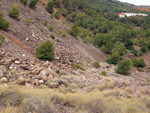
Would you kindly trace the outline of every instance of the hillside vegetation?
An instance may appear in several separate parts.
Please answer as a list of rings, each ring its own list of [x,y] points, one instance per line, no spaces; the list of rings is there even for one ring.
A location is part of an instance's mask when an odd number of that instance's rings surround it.
[[[135,9],[133,5],[119,2],[116,0],[10,0],[12,1],[1,0],[0,3],[0,81],[0,113],[82,113],[150,113],[150,66],[149,58],[150,40],[150,16],[146,17],[139,16],[131,17],[119,18],[118,13],[123,12],[149,13]]]

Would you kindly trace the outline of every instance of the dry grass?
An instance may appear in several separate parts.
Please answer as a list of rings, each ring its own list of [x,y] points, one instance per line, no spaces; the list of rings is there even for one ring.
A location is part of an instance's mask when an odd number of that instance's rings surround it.
[[[6,107],[7,108],[0,106],[1,111],[0,113],[16,113],[21,110],[19,109],[26,108],[27,111],[27,109],[30,102],[31,108],[34,107],[36,113],[39,107],[45,111],[45,107],[50,109],[51,111],[53,107],[50,103],[57,104],[66,105],[71,107],[77,111],[79,113],[146,113],[150,112],[150,97],[144,97],[144,96],[140,98],[135,95],[135,96],[128,98],[128,95],[126,91],[120,89],[114,88],[116,89],[110,89],[102,91],[99,91],[99,89],[96,89],[91,92],[85,92],[79,93],[81,92],[73,93],[64,93],[66,94],[51,89],[45,88],[41,89],[33,88],[35,89],[16,86],[4,86],[0,85],[0,95],[4,93],[5,92],[13,92],[18,93],[23,95],[23,98],[21,104],[16,106],[7,105]],[[41,110],[39,113],[42,112]],[[34,106],[31,105],[36,105]]]

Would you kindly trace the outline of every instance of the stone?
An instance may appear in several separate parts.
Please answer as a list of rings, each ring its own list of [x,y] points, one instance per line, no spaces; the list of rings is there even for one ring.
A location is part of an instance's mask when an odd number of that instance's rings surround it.
[[[17,84],[21,85],[25,85],[26,82],[24,78],[22,76],[17,80]]]
[[[9,74],[8,73],[7,71],[6,68],[3,68],[2,71],[3,75]]]
[[[15,64],[20,64],[20,62],[19,61],[15,61]]]
[[[32,71],[32,72],[34,75],[38,75],[40,73],[41,69],[42,68],[37,68]]]
[[[38,79],[37,78],[34,82],[34,85],[39,86],[40,86],[40,83]]]
[[[41,75],[44,76],[45,76],[47,72],[48,71],[44,70],[42,72],[41,70]]]
[[[27,55],[23,54],[22,53],[22,57],[25,57]]]
[[[1,82],[5,83],[9,81],[8,80],[6,77],[2,77],[1,80]]]
[[[58,88],[59,86],[59,84],[57,83],[51,82],[49,86],[51,88]]]
[[[29,70],[28,65],[24,65],[26,64],[22,65],[19,67],[25,70]]]
[[[44,80],[39,80],[39,83],[42,84],[44,83]]]

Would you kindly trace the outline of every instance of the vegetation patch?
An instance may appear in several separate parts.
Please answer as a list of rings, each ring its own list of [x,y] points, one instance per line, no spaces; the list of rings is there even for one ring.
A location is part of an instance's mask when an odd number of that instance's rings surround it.
[[[0,29],[6,30],[6,32],[9,28],[9,21],[7,21],[7,20],[3,18],[3,14],[0,10]]]
[[[54,52],[54,48],[53,43],[52,43],[48,40],[44,42],[37,48],[36,49],[36,57],[39,59],[48,60],[49,61],[53,61],[55,56]]]
[[[69,65],[71,65],[71,66],[76,68],[79,69],[84,70],[84,67],[82,65],[75,63],[73,63]]]

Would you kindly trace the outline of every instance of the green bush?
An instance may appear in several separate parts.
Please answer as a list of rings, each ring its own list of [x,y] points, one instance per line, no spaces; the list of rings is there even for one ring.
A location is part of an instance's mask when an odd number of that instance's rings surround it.
[[[122,74],[127,75],[131,73],[131,72],[128,71],[131,69],[132,64],[130,60],[129,59],[126,59],[122,60],[119,64],[117,70],[116,68],[116,73],[120,74],[124,75]]]
[[[50,34],[50,37],[53,39],[55,39],[55,36],[52,34]]]
[[[9,22],[5,19],[3,18],[3,14],[0,10],[0,29],[6,30],[6,32],[9,28]]]
[[[84,70],[83,66],[79,64],[75,63],[73,63],[69,65],[71,65],[71,66],[76,68],[79,69]]]
[[[35,0],[31,0],[30,4],[29,2],[29,7],[32,9],[36,10],[36,1]]]
[[[2,45],[2,41],[0,39],[0,47]]]
[[[61,12],[57,11],[54,16],[56,19],[60,19],[60,13]]]
[[[126,40],[124,44],[127,49],[132,49],[133,47],[133,43],[132,39],[126,39]]]
[[[94,62],[93,65],[93,67],[98,68],[100,67],[100,64],[98,62]]]
[[[66,37],[66,32],[63,32],[62,35],[64,37]]]
[[[19,19],[19,14],[18,5],[16,4],[15,3],[12,9],[9,13],[9,16],[16,19]]]
[[[36,48],[36,57],[39,59],[48,60],[49,61],[53,61],[55,56],[54,52],[54,48],[53,43],[52,43],[48,40],[44,42],[39,46],[41,47]]]
[[[119,60],[121,57],[119,53],[117,52],[112,53],[114,54],[109,55],[108,59],[106,61],[110,64],[117,64]]]
[[[138,66],[139,62],[140,61],[136,58],[133,58],[132,61],[133,66],[136,67]]]
[[[45,19],[43,24],[45,25],[43,26],[47,26],[47,22],[48,23]]]
[[[63,8],[62,7],[61,14],[62,15],[66,17],[67,15],[67,10]]]
[[[136,66],[143,68],[146,66],[145,62],[143,58],[140,58],[139,60],[139,64]]]
[[[107,76],[107,72],[105,71],[104,71],[100,73],[104,76]]]
[[[74,26],[71,26],[69,31],[68,32],[75,37],[77,37],[78,36],[80,31],[79,32],[79,27],[77,22],[76,22],[72,25]]]
[[[147,53],[148,49],[149,48],[145,45],[143,45],[140,50],[144,53]]]
[[[139,70],[137,71],[144,72],[144,69],[142,68],[136,68]]]
[[[3,35],[1,33],[0,35],[0,40],[3,42],[5,39]]]
[[[48,29],[50,30],[48,31],[53,31],[54,28],[51,24]]]
[[[29,0],[20,0],[21,3],[27,5],[28,1]]]
[[[54,13],[54,1],[52,0],[50,1],[49,1],[46,7],[46,11],[50,13],[50,14]]]
[[[142,57],[143,53],[140,49],[139,54],[140,57],[141,55]]]
[[[54,15],[52,13],[50,17],[52,20],[54,17]]]
[[[56,39],[57,42],[61,42],[61,40],[60,39]]]
[[[39,26],[40,31],[43,32],[44,32],[44,31],[43,27]]]
[[[57,69],[55,72],[58,74],[61,72]]]
[[[2,45],[2,44],[5,39],[3,35],[1,33],[0,36],[0,45]]]

